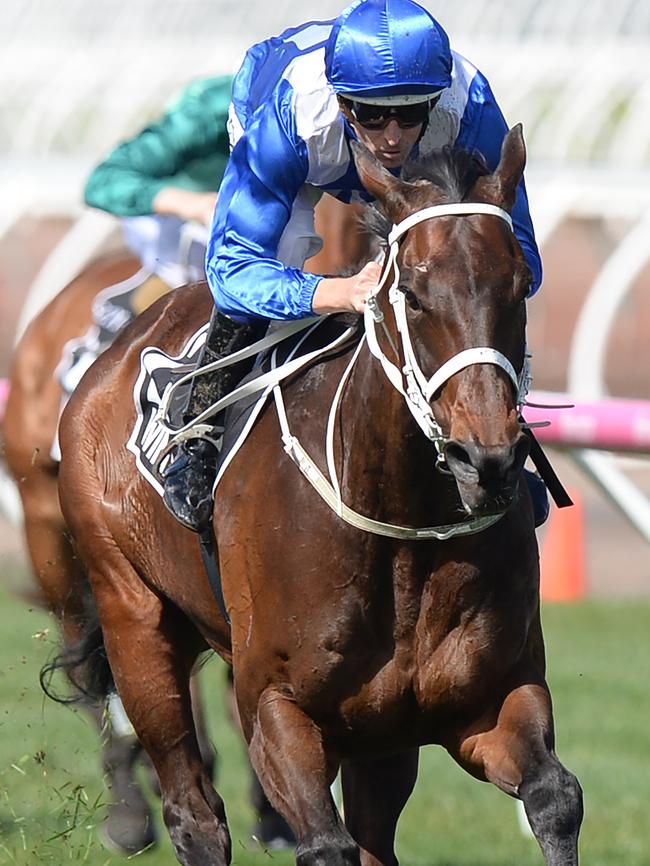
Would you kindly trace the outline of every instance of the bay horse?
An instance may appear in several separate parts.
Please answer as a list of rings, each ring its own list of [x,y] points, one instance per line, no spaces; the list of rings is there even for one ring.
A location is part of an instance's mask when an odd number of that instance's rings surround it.
[[[447,150],[395,177],[359,145],[353,145],[358,176],[393,226],[382,283],[364,315],[365,339],[315,359],[282,385],[284,413],[267,406],[220,480],[215,497],[214,527],[228,623],[216,605],[193,534],[176,523],[125,447],[136,419],[132,394],[143,348],[154,345],[174,355],[208,318],[212,301],[204,284],[188,286],[154,305],[128,328],[85,376],[62,417],[60,493],[64,514],[88,569],[110,667],[125,708],[159,775],[164,817],[179,861],[186,866],[229,863],[231,846],[223,801],[206,774],[197,748],[188,683],[198,653],[209,647],[233,665],[237,701],[251,760],[268,796],[296,833],[299,866],[396,866],[394,839],[397,820],[416,782],[419,746],[440,743],[466,771],[522,801],[547,866],[575,866],[583,803],[579,783],[555,756],[553,721],[540,616],[538,556],[530,497],[521,473],[528,446],[519,414],[525,365],[526,298],[531,277],[509,219],[526,160],[520,125],[506,135],[496,170],[464,152]],[[336,480],[333,509],[310,481],[330,472]],[[341,768],[344,819],[336,808],[329,786]],[[291,460],[299,445],[313,463],[305,478]],[[334,330],[337,316],[322,323]]]
[[[24,521],[25,547],[36,583],[35,591],[28,591],[29,599],[52,612],[60,623],[66,644],[73,645],[80,637],[86,617],[84,588],[87,584],[84,568],[77,555],[59,506],[58,485],[59,460],[51,452],[57,431],[63,394],[60,378],[56,372],[62,360],[65,345],[82,337],[93,324],[93,303],[100,292],[130,279],[141,269],[140,260],[126,249],[103,254],[94,259],[35,316],[19,341],[12,356],[9,396],[2,428],[6,464],[20,494]],[[143,752],[137,738],[123,729],[122,735],[104,725],[102,711],[86,704],[85,708],[102,734],[102,764],[113,796],[101,832],[110,847],[131,855],[154,842],[151,811],[134,772]],[[323,249],[309,263],[314,270],[335,273],[351,266],[365,255],[366,236],[357,229],[356,213],[328,197],[320,204],[316,214],[317,230],[323,240]],[[259,816],[258,834],[263,843],[286,838],[287,830],[266,799],[255,778],[251,790],[252,805]],[[215,761],[200,714],[198,720],[203,758],[208,767]],[[238,724],[233,700],[229,700],[234,723]],[[201,713],[197,695],[194,713]]]

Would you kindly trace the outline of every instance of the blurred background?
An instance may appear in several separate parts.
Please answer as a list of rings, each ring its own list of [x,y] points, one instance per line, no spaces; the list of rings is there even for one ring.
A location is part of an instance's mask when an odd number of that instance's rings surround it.
[[[634,0],[425,0],[424,4],[447,29],[453,46],[479,67],[487,77],[510,125],[522,121],[528,150],[527,180],[531,209],[545,268],[544,286],[528,307],[535,391],[569,393],[580,406],[612,398],[650,400],[650,2]],[[308,19],[329,19],[342,11],[342,0],[239,0],[6,0],[0,7],[0,379],[8,376],[13,345],[28,319],[97,253],[121,242],[115,219],[84,208],[80,196],[87,173],[118,141],[139,131],[194,77],[233,72],[251,43]],[[556,510],[540,534],[546,619],[563,656],[576,649],[584,669],[599,655],[623,647],[627,653],[604,678],[615,689],[606,702],[622,699],[615,686],[622,667],[630,678],[626,719],[646,705],[650,647],[645,639],[650,589],[650,477],[648,408],[640,413],[639,453],[616,454],[616,441],[597,439],[588,414],[579,416],[582,429],[550,448],[548,455],[578,504],[569,522]],[[628,818],[625,832],[612,816],[607,844],[592,851],[588,863],[649,863],[648,837],[639,838],[634,809],[650,794],[647,773],[634,790],[634,801],[622,806],[630,786],[603,795],[617,799]],[[6,481],[1,481],[5,507],[0,519],[0,566],[3,585],[19,589],[27,580],[20,532]],[[558,668],[559,702],[568,716],[603,730],[600,684],[594,667],[594,703],[576,715],[572,702],[582,672]],[[639,755],[650,756],[650,742],[622,719],[615,723],[631,774]],[[511,861],[484,851],[479,858],[445,860],[414,852],[411,861],[433,864],[541,863],[522,849]],[[0,678],[20,669],[22,625],[10,663],[0,662]],[[583,635],[557,599],[571,602],[588,629]],[[24,607],[7,597],[16,629]],[[43,614],[33,613],[38,622],[27,630],[37,634],[47,627]],[[20,862],[21,844],[15,844],[6,862]],[[615,775],[620,764],[599,769],[603,779]],[[10,811],[0,817],[0,835],[11,824]],[[623,419],[629,418],[617,403],[603,403]],[[592,751],[613,747],[596,736]],[[1,772],[13,762],[3,754]]]
[[[523,122],[529,155],[527,178],[532,212],[545,266],[545,284],[528,309],[535,389],[571,392],[585,400],[605,394],[649,399],[650,333],[650,79],[647,60],[650,43],[650,4],[641,0],[620,0],[615,8],[600,0],[519,0],[515,3],[481,0],[431,0],[426,4],[451,34],[452,44],[485,72],[509,123]],[[0,378],[6,377],[16,333],[33,312],[105,245],[120,242],[115,219],[82,207],[81,191],[88,172],[119,140],[135,133],[196,76],[234,72],[247,46],[298,21],[336,16],[342,6],[338,0],[226,3],[221,0],[56,0],[10,0],[0,8],[0,189]],[[644,496],[632,509],[625,504],[639,486],[648,491],[648,465],[639,459],[613,462],[607,455],[582,455],[580,472],[574,472],[575,460],[559,462],[565,482],[584,499],[588,589],[597,593],[639,593],[650,588],[650,564],[642,534],[650,539],[650,509]],[[584,482],[586,469],[607,487],[603,495]],[[627,519],[608,501],[610,496],[630,512]]]

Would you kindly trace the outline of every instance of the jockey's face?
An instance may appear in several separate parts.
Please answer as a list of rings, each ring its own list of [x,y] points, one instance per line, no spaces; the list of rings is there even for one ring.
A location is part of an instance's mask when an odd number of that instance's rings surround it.
[[[396,120],[392,119],[384,129],[373,130],[367,128],[356,122],[352,121],[356,133],[361,143],[367,147],[386,168],[396,168],[401,166],[406,160],[419,138],[422,128],[422,124],[412,127],[402,128]]]
[[[405,109],[402,116],[399,108],[391,110],[400,116],[388,118],[391,112],[387,109],[376,108],[369,115],[384,115],[375,119],[363,120],[360,108],[346,99],[339,98],[339,104],[344,114],[353,127],[360,142],[371,151],[376,158],[387,168],[398,168],[407,160],[421,133],[424,123],[416,121],[422,117],[422,105]],[[433,103],[428,103],[423,113],[428,116],[428,107]]]

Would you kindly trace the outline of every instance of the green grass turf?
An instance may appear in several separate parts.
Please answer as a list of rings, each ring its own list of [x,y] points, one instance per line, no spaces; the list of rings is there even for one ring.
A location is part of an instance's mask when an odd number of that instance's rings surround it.
[[[559,758],[579,777],[585,791],[586,816],[581,839],[582,863],[588,866],[646,866],[650,861],[650,825],[646,813],[650,797],[650,604],[646,602],[592,602],[570,606],[546,606],[543,615],[549,662],[549,676],[554,698]],[[57,631],[48,617],[0,587],[0,864],[30,865],[78,863],[101,866],[125,862],[102,848],[94,831],[102,819],[107,795],[102,785],[95,731],[81,712],[54,704],[42,696],[37,680],[38,669],[52,651]],[[543,862],[536,842],[519,832],[514,802],[496,790],[465,775],[441,749],[424,748],[418,785],[400,821],[397,850],[403,866],[538,866]],[[253,817],[247,804],[243,749],[226,718],[221,704],[225,674],[221,663],[213,659],[202,672],[212,732],[220,756],[219,788],[225,800],[233,839],[233,863],[243,866],[272,862],[277,866],[293,863],[291,854],[263,852],[249,837]],[[161,823],[161,846],[132,859],[142,866],[170,866],[176,862]],[[19,582],[18,566],[0,559],[2,584]]]

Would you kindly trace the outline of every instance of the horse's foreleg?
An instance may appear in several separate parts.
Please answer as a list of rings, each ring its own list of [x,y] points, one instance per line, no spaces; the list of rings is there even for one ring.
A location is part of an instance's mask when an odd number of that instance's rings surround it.
[[[392,756],[369,760],[346,760],[342,765],[342,780],[345,820],[346,825],[361,848],[361,866],[397,866],[398,862],[394,852],[395,831],[399,817],[415,785],[418,768],[418,749]]]
[[[297,705],[291,697],[276,687],[270,686],[261,694],[257,707],[257,714],[249,747],[252,764],[271,802],[286,819],[297,836],[296,860],[299,866],[359,866],[359,850],[343,823],[331,795],[330,786],[336,774],[337,767],[328,757],[320,728]]]
[[[481,718],[470,731],[465,732],[456,749],[452,747],[449,752],[470,772],[493,783],[506,792],[522,800],[533,832],[543,852],[546,866],[578,866],[578,836],[583,815],[582,792],[578,781],[559,761],[554,751],[554,738],[550,696],[544,683],[519,685],[510,691],[491,719]]]
[[[276,849],[292,847],[296,842],[293,833],[282,815],[275,810],[268,799],[253,768],[249,765],[250,775],[250,803],[256,815],[256,824],[252,834],[254,838],[270,849]],[[228,668],[225,690],[226,705],[231,722],[236,729],[243,737],[243,733],[234,688],[232,668]]]
[[[198,642],[193,640],[191,627],[177,609],[147,589],[125,560],[113,563],[114,569],[107,571],[108,558],[104,555],[101,574],[91,571],[91,578],[103,629],[108,658],[124,708],[142,744],[154,763],[161,786],[164,818],[179,860],[183,866],[202,866],[207,863],[224,866],[230,862],[231,849],[223,802],[213,787],[200,755],[193,718],[189,683],[191,670],[199,648]]]

